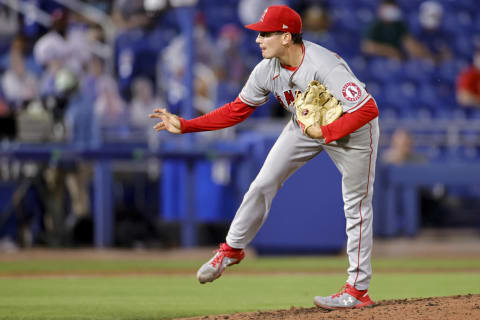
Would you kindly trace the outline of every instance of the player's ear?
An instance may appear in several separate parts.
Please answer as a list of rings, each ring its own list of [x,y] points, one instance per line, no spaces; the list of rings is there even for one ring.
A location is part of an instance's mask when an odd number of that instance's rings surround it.
[[[292,40],[292,34],[289,32],[284,32],[282,35],[282,44],[284,45],[288,45]]]

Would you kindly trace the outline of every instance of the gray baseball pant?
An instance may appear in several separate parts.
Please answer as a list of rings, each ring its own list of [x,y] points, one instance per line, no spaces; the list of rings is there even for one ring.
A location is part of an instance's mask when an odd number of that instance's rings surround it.
[[[347,282],[359,290],[368,289],[371,277],[372,225],[373,214],[372,203],[374,178],[379,136],[378,117],[348,136],[325,145],[323,140],[312,139],[304,135],[293,120],[288,122],[269,153],[260,171],[246,193],[230,227],[226,240],[231,247],[238,248],[245,248],[255,236],[267,217],[274,197],[287,178],[308,161],[324,150],[326,151],[342,175],[342,190],[346,220],[347,246],[347,252],[349,260],[348,277]]]

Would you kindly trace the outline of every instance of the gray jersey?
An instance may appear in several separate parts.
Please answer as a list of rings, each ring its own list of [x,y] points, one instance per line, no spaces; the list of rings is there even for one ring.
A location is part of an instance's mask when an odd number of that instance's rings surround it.
[[[252,106],[259,106],[265,103],[268,99],[270,92],[272,92],[285,109],[295,114],[295,109],[292,102],[293,102],[298,91],[305,91],[310,81],[316,80],[325,85],[329,92],[339,100],[343,106],[344,112],[352,112],[356,110],[369,100],[370,96],[365,89],[365,84],[357,79],[346,62],[337,54],[323,47],[308,41],[304,41],[304,56],[301,64],[295,72],[281,66],[280,61],[276,58],[262,60],[255,68],[252,72],[247,82],[240,93],[239,98],[245,103]]]

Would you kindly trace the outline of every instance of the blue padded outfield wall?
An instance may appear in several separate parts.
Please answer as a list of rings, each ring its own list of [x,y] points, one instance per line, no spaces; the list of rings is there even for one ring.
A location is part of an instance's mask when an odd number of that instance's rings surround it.
[[[279,191],[273,202],[269,217],[252,244],[260,253],[298,253],[321,252],[336,252],[343,249],[346,239],[340,174],[326,153],[321,153],[290,177]],[[250,133],[239,139],[249,151],[240,161],[231,163],[231,179],[229,184],[217,184],[212,177],[213,160],[197,160],[191,169],[194,183],[192,202],[194,215],[194,224],[203,223],[230,223],[249,185],[254,179],[276,139],[276,135],[263,135],[256,133]],[[173,160],[166,160],[163,165],[163,176],[161,196],[162,201],[161,210],[162,219],[171,222],[184,222],[188,220],[188,183],[187,165]]]

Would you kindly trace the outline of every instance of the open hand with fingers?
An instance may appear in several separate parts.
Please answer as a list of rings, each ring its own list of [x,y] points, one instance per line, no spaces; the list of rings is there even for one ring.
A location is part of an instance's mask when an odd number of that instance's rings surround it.
[[[178,116],[174,114],[170,113],[164,108],[156,108],[153,113],[149,114],[149,118],[155,118],[160,120],[153,128],[157,131],[167,130],[169,132],[175,134],[182,134],[181,128],[181,124]]]

